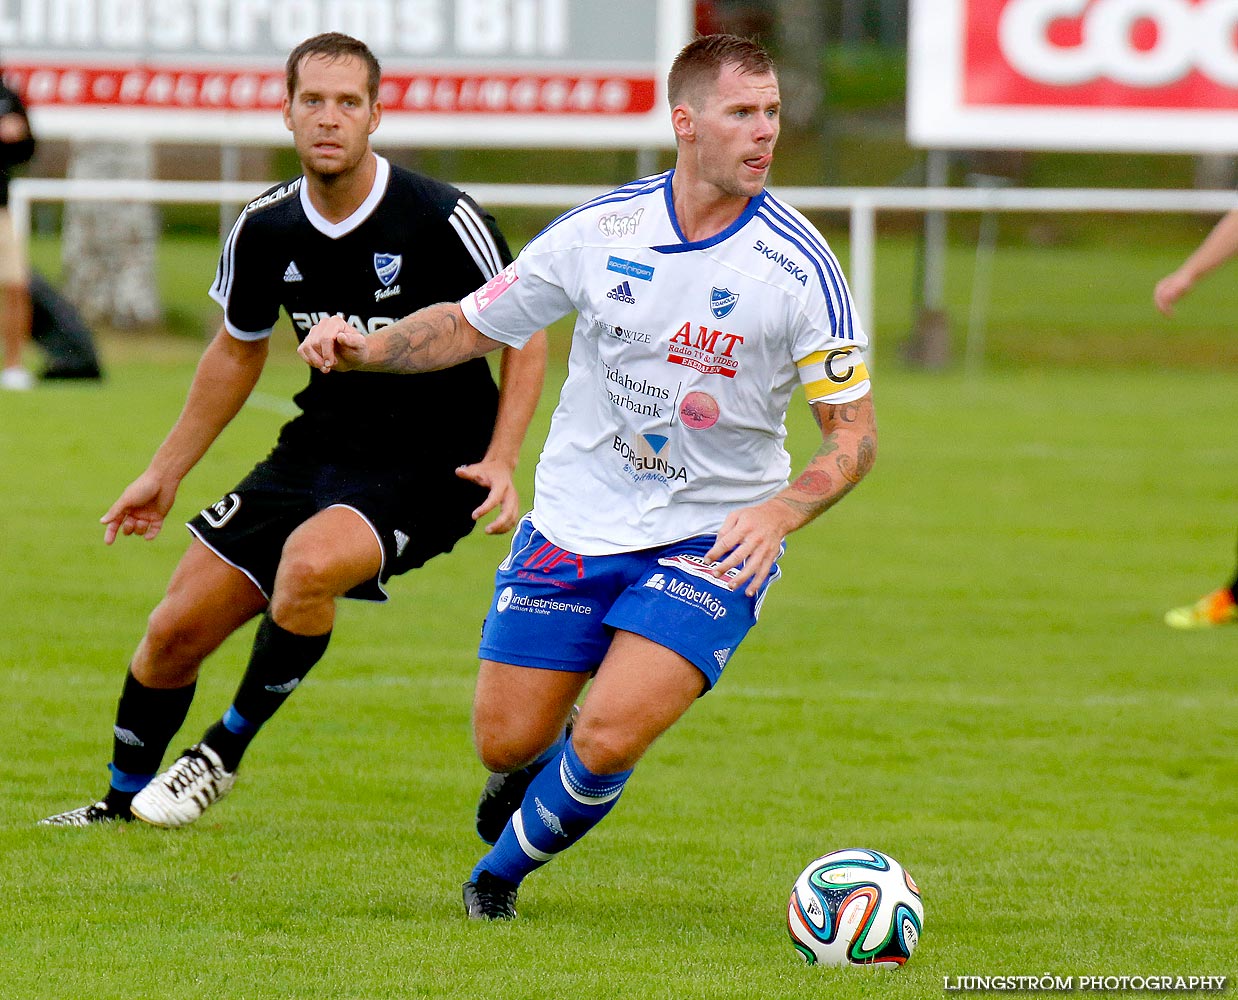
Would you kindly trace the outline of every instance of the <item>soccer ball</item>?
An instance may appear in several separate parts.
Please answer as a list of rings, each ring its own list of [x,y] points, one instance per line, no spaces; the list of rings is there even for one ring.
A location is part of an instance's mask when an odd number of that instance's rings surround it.
[[[837,965],[866,965],[893,969],[905,963],[918,943],[923,923],[923,906],[917,884],[896,860],[882,853],[866,849],[848,849],[830,853],[811,862],[796,880],[788,905],[788,927],[793,944],[808,964]]]

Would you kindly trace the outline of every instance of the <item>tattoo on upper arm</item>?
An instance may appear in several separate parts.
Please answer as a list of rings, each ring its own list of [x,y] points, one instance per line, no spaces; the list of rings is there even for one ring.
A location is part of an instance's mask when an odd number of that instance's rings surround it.
[[[860,407],[858,403],[854,401],[841,404],[826,404],[826,419],[831,423],[854,423],[859,419]]]

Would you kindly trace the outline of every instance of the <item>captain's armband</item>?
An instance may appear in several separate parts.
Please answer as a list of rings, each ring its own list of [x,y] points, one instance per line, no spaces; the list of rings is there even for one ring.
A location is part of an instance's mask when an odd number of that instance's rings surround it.
[[[826,401],[837,394],[863,386],[870,378],[863,353],[858,346],[848,346],[813,353],[797,362],[798,372],[809,402]],[[848,398],[856,396],[853,391]]]

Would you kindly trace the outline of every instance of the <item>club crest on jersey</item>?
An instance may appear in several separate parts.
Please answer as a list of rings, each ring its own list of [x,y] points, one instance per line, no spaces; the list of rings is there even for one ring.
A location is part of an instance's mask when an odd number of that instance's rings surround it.
[[[402,255],[394,254],[374,253],[374,265],[376,273],[383,287],[374,291],[375,302],[400,294],[401,289],[400,285],[394,283],[400,272],[402,263]]]
[[[384,287],[390,287],[398,276],[402,265],[402,255],[396,254],[374,253],[374,267],[378,277]]]
[[[719,319],[725,318],[733,311],[738,300],[738,295],[725,288],[712,287],[710,301],[710,307],[714,316]]]

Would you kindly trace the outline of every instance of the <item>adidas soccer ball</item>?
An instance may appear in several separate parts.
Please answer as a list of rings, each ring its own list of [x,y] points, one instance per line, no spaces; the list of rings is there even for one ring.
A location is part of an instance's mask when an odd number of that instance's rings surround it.
[[[923,906],[917,884],[896,860],[879,852],[866,849],[847,849],[828,854],[811,862],[796,880],[788,905],[788,927],[793,944],[809,964],[836,965],[862,965],[895,968],[905,963],[918,943],[923,923]]]

